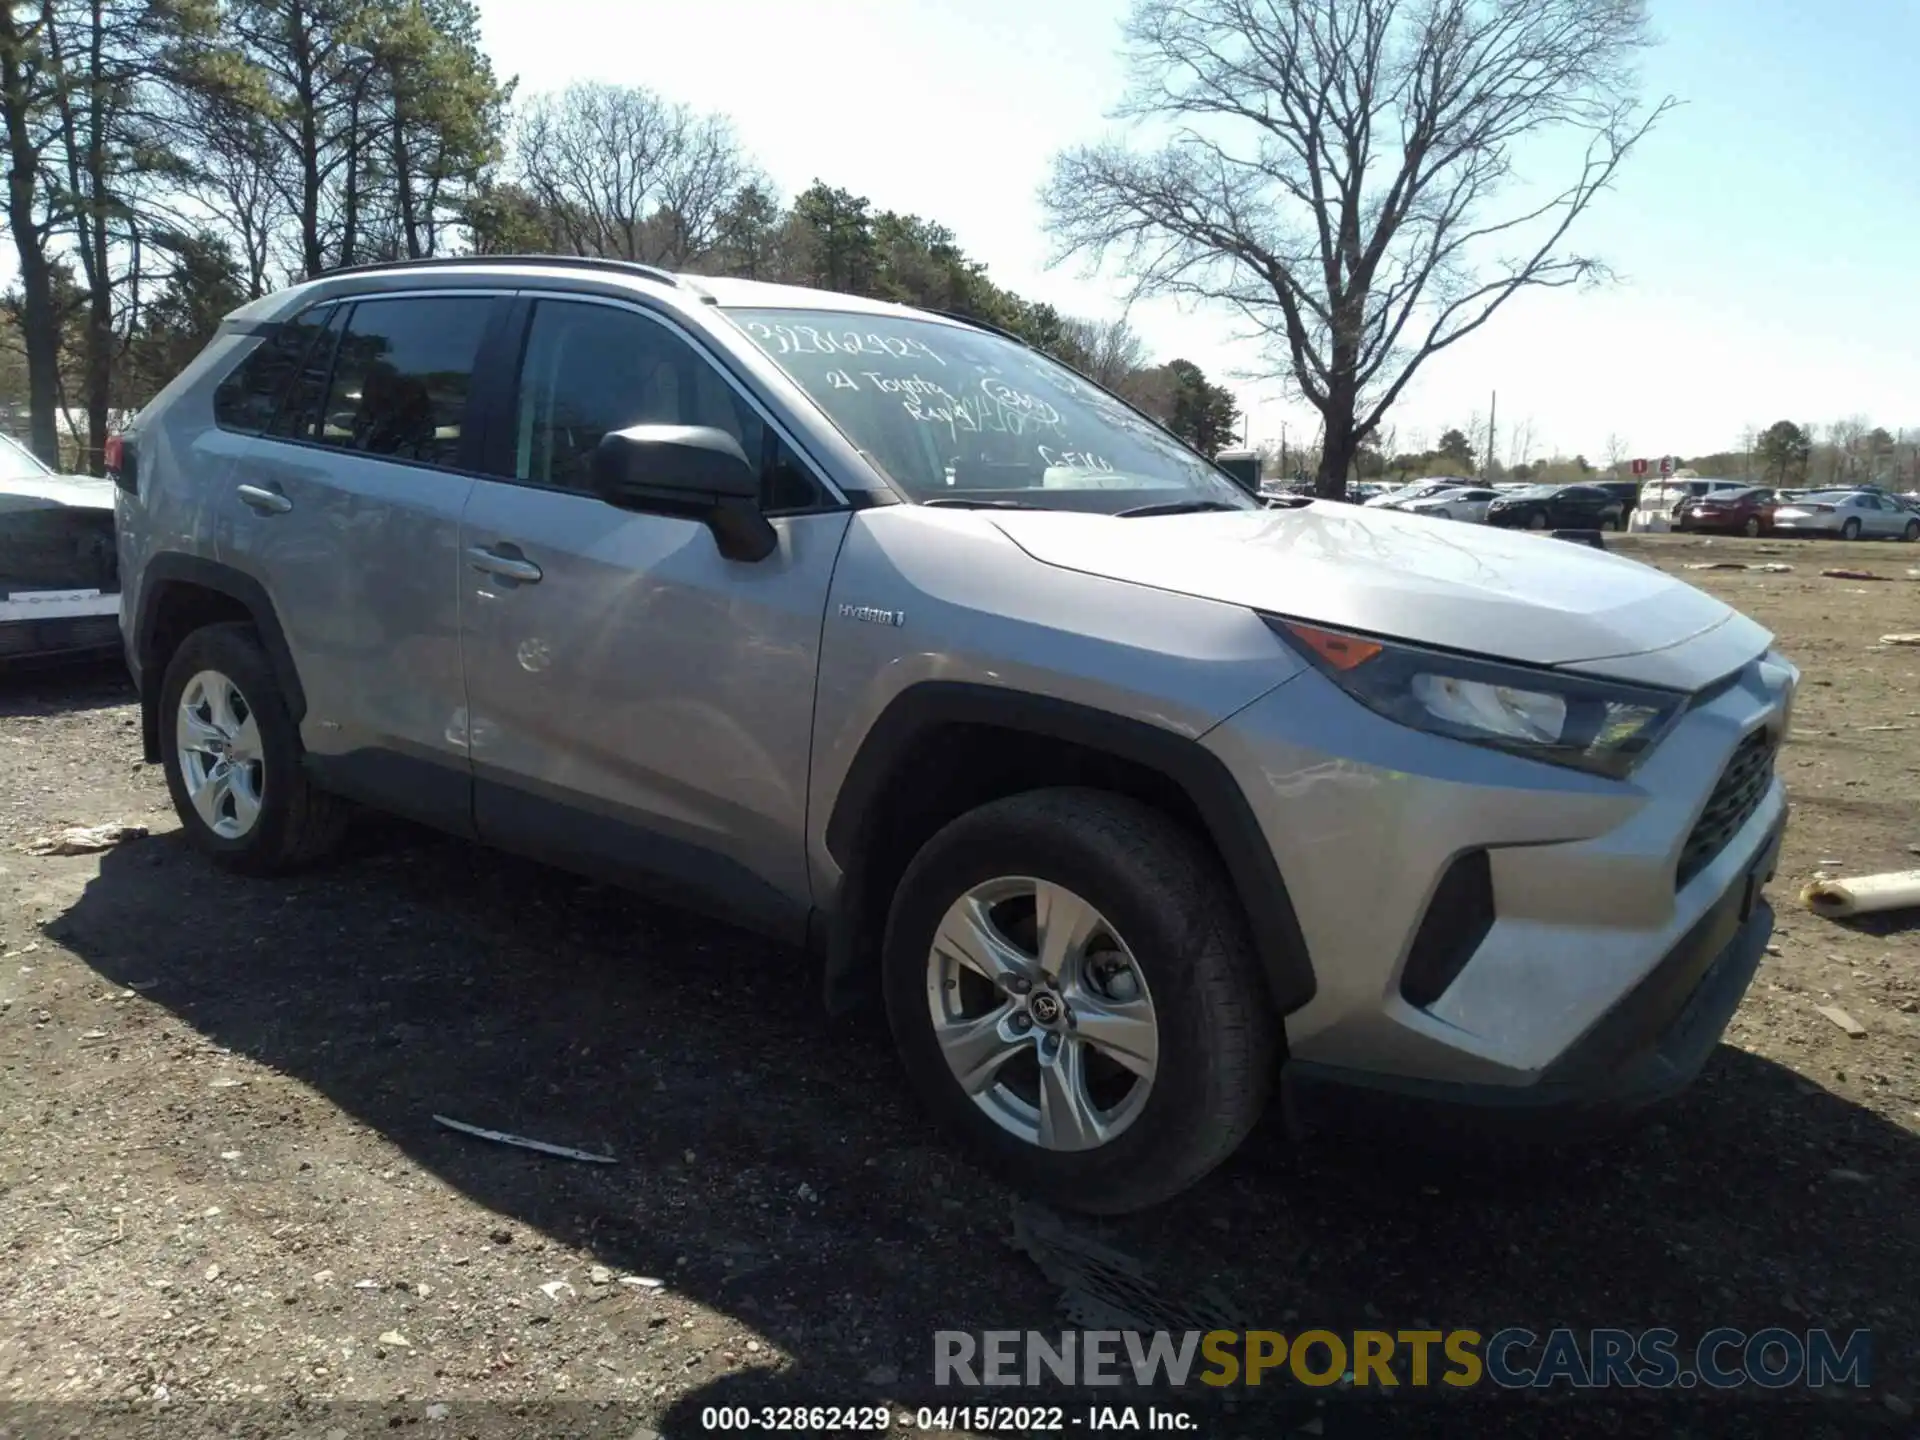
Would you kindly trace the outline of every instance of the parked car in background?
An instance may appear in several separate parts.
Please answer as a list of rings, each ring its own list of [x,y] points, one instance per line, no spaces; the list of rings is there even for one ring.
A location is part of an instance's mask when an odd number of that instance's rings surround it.
[[[1420,500],[1412,501],[1398,507],[1407,513],[1424,515],[1434,518],[1459,520],[1474,523],[1484,522],[1488,505],[1499,497],[1499,492],[1489,487],[1456,487]]]
[[[1911,542],[1920,540],[1920,516],[1900,505],[1891,497],[1867,491],[1812,492],[1790,503],[1775,508],[1772,525],[1779,533],[1836,536],[1842,539],[1891,538]]]
[[[1756,536],[1771,530],[1775,510],[1779,502],[1774,491],[1763,487],[1753,487],[1743,490],[1716,492],[1700,497],[1682,501],[1675,512],[1673,529],[1684,532],[1697,531],[1735,533]]]
[[[1485,512],[1485,523],[1505,528],[1619,530],[1624,524],[1624,507],[1618,499],[1593,484],[1535,486],[1493,498]]]
[[[1750,482],[1721,479],[1687,478],[1648,483],[1641,488],[1637,508],[1643,512],[1662,514],[1671,522],[1681,504],[1713,494],[1725,493],[1751,488]]]
[[[115,654],[121,645],[113,486],[109,480],[58,474],[12,438],[0,434],[0,663]]]
[[[1598,488],[1603,490],[1622,502],[1624,515],[1630,517],[1639,504],[1642,490],[1642,482],[1633,480],[1607,480],[1592,482]]]
[[[1421,481],[1376,495],[1363,503],[1375,508],[1401,508],[1409,504],[1461,486],[1464,482],[1457,478]]]

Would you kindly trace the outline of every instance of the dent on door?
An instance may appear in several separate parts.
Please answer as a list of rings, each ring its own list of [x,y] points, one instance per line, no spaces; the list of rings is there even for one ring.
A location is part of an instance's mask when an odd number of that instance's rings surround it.
[[[844,514],[776,519],[779,548],[754,564],[723,559],[707,526],[680,518],[624,513],[593,499],[482,483],[468,512],[464,548],[487,553],[469,572],[463,616],[477,819],[484,836],[604,867],[661,872],[726,899],[750,922],[803,912],[810,898],[804,852],[806,783],[819,638],[833,564],[848,521]],[[539,569],[538,581],[518,579],[492,562],[504,553]]]

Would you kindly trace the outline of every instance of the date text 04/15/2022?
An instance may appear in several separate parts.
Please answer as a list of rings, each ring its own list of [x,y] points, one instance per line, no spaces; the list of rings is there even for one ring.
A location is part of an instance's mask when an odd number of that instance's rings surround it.
[[[1198,1421],[1184,1410],[1148,1405],[1092,1405],[1086,1406],[961,1404],[921,1408],[896,1415],[885,1405],[864,1406],[708,1406],[701,1411],[701,1428],[706,1432],[765,1433],[815,1433],[884,1432],[895,1426],[923,1433],[1013,1430],[1023,1434],[1124,1432],[1197,1433]]]

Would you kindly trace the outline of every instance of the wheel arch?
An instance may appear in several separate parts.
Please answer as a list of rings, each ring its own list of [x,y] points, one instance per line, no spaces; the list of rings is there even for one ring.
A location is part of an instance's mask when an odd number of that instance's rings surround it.
[[[131,647],[137,663],[141,702],[143,755],[148,764],[160,761],[160,692],[167,665],[183,640],[196,630],[212,623],[250,623],[261,638],[290,716],[297,726],[306,712],[304,691],[274,605],[264,586],[250,574],[212,560],[179,553],[165,553],[151,558],[144,570]]]
[[[816,946],[824,950],[828,1007],[838,1012],[857,1002],[877,974],[881,940],[895,884],[922,843],[947,822],[982,803],[1027,790],[1085,783],[1131,795],[1167,813],[1211,846],[1243,910],[1276,1013],[1284,1015],[1302,1007],[1316,991],[1312,965],[1290,897],[1252,808],[1223,761],[1196,740],[1152,724],[1068,701],[967,682],[925,681],[901,691],[871,727],[839,787],[825,830],[825,848],[842,872],[838,892],[821,906]]]

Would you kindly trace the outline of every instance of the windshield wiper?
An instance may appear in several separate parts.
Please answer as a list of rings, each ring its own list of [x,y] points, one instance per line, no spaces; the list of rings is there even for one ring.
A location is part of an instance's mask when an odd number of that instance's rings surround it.
[[[1117,518],[1128,518],[1210,512],[1231,511],[1241,508],[1216,501],[1194,501],[1164,502],[1115,512]]]
[[[1022,501],[999,499],[985,499],[961,497],[937,497],[920,503],[928,507],[1004,509],[1032,510],[1044,508]]]

